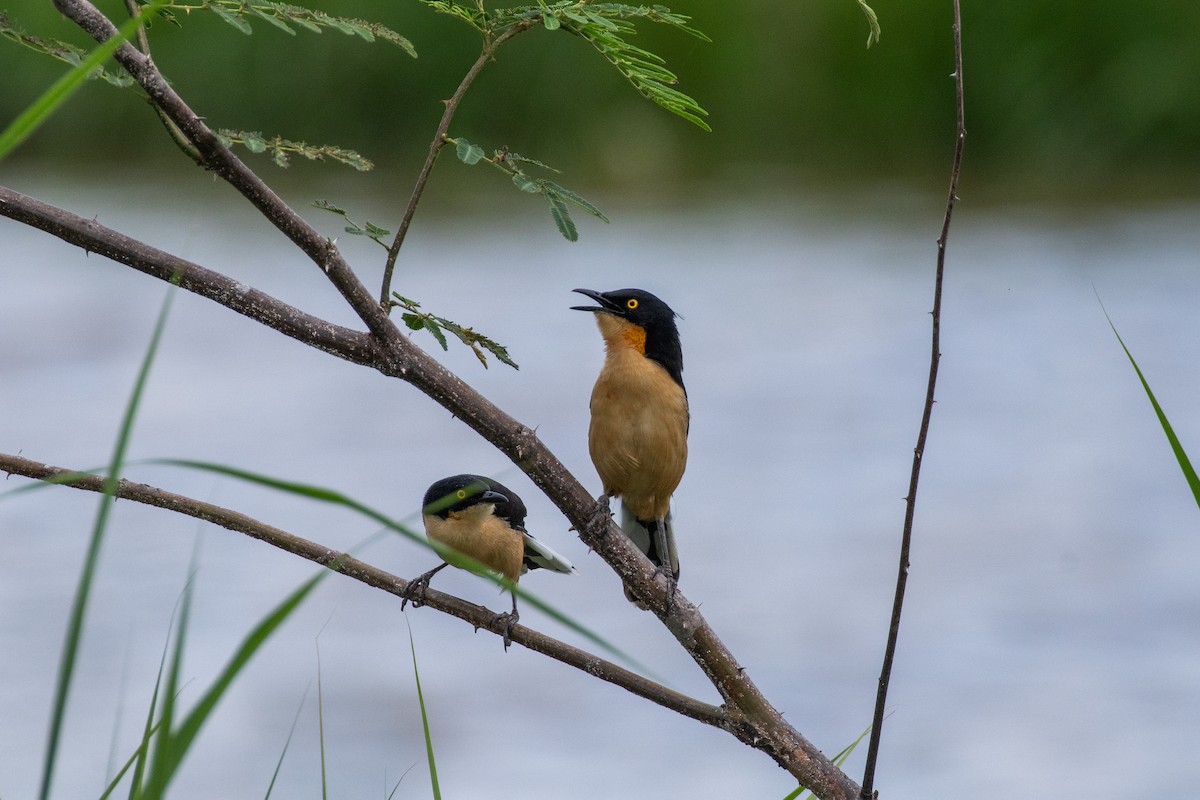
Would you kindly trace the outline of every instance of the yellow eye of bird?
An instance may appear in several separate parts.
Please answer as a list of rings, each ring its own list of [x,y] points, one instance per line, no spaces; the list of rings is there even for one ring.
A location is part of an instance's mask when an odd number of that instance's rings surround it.
[[[461,489],[456,491],[456,495],[458,499],[465,499],[467,495],[465,490]]]
[[[626,305],[629,310],[635,310],[639,304],[637,298],[631,298],[627,300]]]

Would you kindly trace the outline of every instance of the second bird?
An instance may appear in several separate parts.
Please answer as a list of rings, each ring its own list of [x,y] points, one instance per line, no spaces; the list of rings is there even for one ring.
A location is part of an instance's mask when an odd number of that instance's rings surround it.
[[[525,528],[526,506],[515,492],[490,478],[473,474],[461,474],[439,480],[430,486],[423,499],[423,519],[428,538],[472,558],[515,584],[524,572],[540,568],[562,573],[572,573],[576,570],[567,560],[529,534]],[[444,563],[411,581],[408,597],[423,594],[432,577],[448,564]],[[509,644],[509,632],[518,619],[517,598],[513,591],[512,612],[508,617],[504,639],[505,649]]]
[[[589,452],[608,496],[622,500],[622,529],[655,565],[678,580],[680,569],[670,511],[670,500],[686,468],[689,413],[687,396],[682,379],[682,351],[674,311],[655,295],[635,288],[604,292],[574,289],[598,303],[594,306],[576,306],[572,309],[593,312],[606,347],[605,360],[590,399]],[[626,588],[628,599],[637,601]]]

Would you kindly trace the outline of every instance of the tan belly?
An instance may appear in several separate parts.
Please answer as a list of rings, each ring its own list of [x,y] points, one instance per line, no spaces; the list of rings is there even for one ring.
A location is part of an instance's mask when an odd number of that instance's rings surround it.
[[[593,391],[591,405],[592,417],[589,432],[589,449],[594,464],[607,492],[620,498],[639,519],[650,520],[666,516],[671,495],[678,485],[686,468],[687,450],[688,408],[685,393],[659,365],[637,354],[632,358],[607,360]]]
[[[426,516],[424,521],[428,538],[446,545],[478,561],[512,581],[518,580],[522,570],[524,551],[524,540],[521,534],[490,513],[481,513],[485,506],[474,506],[459,514],[452,513],[449,518],[444,520],[435,516]]]

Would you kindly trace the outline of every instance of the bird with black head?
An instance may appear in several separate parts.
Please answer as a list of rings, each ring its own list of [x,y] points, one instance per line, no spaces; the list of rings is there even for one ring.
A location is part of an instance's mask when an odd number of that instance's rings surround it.
[[[620,498],[622,505],[621,528],[658,568],[670,576],[672,586],[681,574],[670,509],[671,499],[685,472],[688,452],[687,441],[690,419],[687,394],[682,379],[683,359],[675,312],[657,296],[638,288],[605,292],[575,289],[596,302],[595,306],[575,306],[571,308],[593,313],[605,344],[605,359],[590,399],[589,451],[604,488],[604,506],[611,497]],[[642,607],[646,607],[625,587],[627,597]]]
[[[541,568],[568,574],[576,571],[569,561],[529,534],[525,528],[526,506],[514,491],[489,478],[473,474],[460,474],[439,480],[430,486],[423,499],[423,521],[428,538],[477,561],[515,584],[526,571]],[[409,600],[419,604],[433,576],[449,564],[445,562],[410,582],[402,606]],[[509,647],[511,627],[519,620],[515,591],[512,598],[512,613],[506,615],[504,646]]]

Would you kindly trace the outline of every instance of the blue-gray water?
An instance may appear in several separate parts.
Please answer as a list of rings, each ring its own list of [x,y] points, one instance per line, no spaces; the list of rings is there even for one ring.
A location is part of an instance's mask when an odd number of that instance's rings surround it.
[[[1200,780],[1194,751],[1200,691],[1200,516],[1155,417],[1095,298],[1098,291],[1192,456],[1200,454],[1199,208],[1189,205],[1082,211],[978,208],[961,204],[950,239],[939,393],[921,486],[908,599],[877,780],[886,799],[1068,794],[1099,798],[1185,796]],[[598,489],[585,447],[588,393],[602,357],[599,337],[569,289],[645,286],[679,311],[692,416],[690,466],[676,497],[683,586],[773,702],[826,753],[838,752],[868,725],[890,607],[909,466],[925,382],[939,198],[886,197],[723,203],[646,216],[608,200],[613,225],[581,219],[582,242],[565,244],[532,201],[499,218],[419,216],[394,288],[505,343],[522,369],[483,368],[460,346],[437,356],[538,434],[590,487]],[[407,769],[396,798],[429,797],[406,623],[412,625],[445,797],[783,797],[795,784],[765,756],[711,730],[566,668],[423,608],[401,615],[395,598],[333,576],[254,661],[216,713],[173,788],[173,798],[262,797],[306,690],[308,694],[273,796],[318,797],[321,788],[316,677],[319,664],[330,797],[384,797]],[[135,430],[129,456],[209,459],[284,478],[330,486],[397,516],[412,515],[431,480],[460,470],[493,473],[524,495],[532,531],[576,562],[578,577],[532,574],[522,585],[595,628],[680,689],[712,702],[717,695],[654,619],[625,602],[612,572],[567,532],[567,523],[519,472],[448,414],[408,386],[297,345],[207,301],[178,296]],[[116,505],[92,602],[56,777],[57,798],[97,797],[111,757],[123,762],[138,738],[171,617],[199,540],[182,703],[194,703],[251,626],[315,568],[239,535],[126,502]],[[163,284],[0,219],[0,450],[76,469],[104,463],[164,293]],[[61,637],[98,498],[55,487],[0,502],[0,797],[32,797],[38,782]],[[262,222],[241,223],[239,199],[205,180],[185,202],[138,185],[87,191],[28,178],[18,187],[262,288],[311,312],[355,324],[323,277]],[[338,549],[374,533],[374,525],[329,507],[179,469],[132,467],[130,477],[231,507]],[[393,539],[366,552],[367,560],[409,577],[435,564],[429,552]],[[503,609],[495,589],[463,574],[441,574],[434,585]],[[381,249],[342,235],[349,256],[374,286]],[[529,609],[522,620],[572,642],[577,638]],[[384,224],[386,199],[359,213]],[[334,218],[311,214],[327,233],[338,235]],[[848,768],[861,776],[861,749]]]

